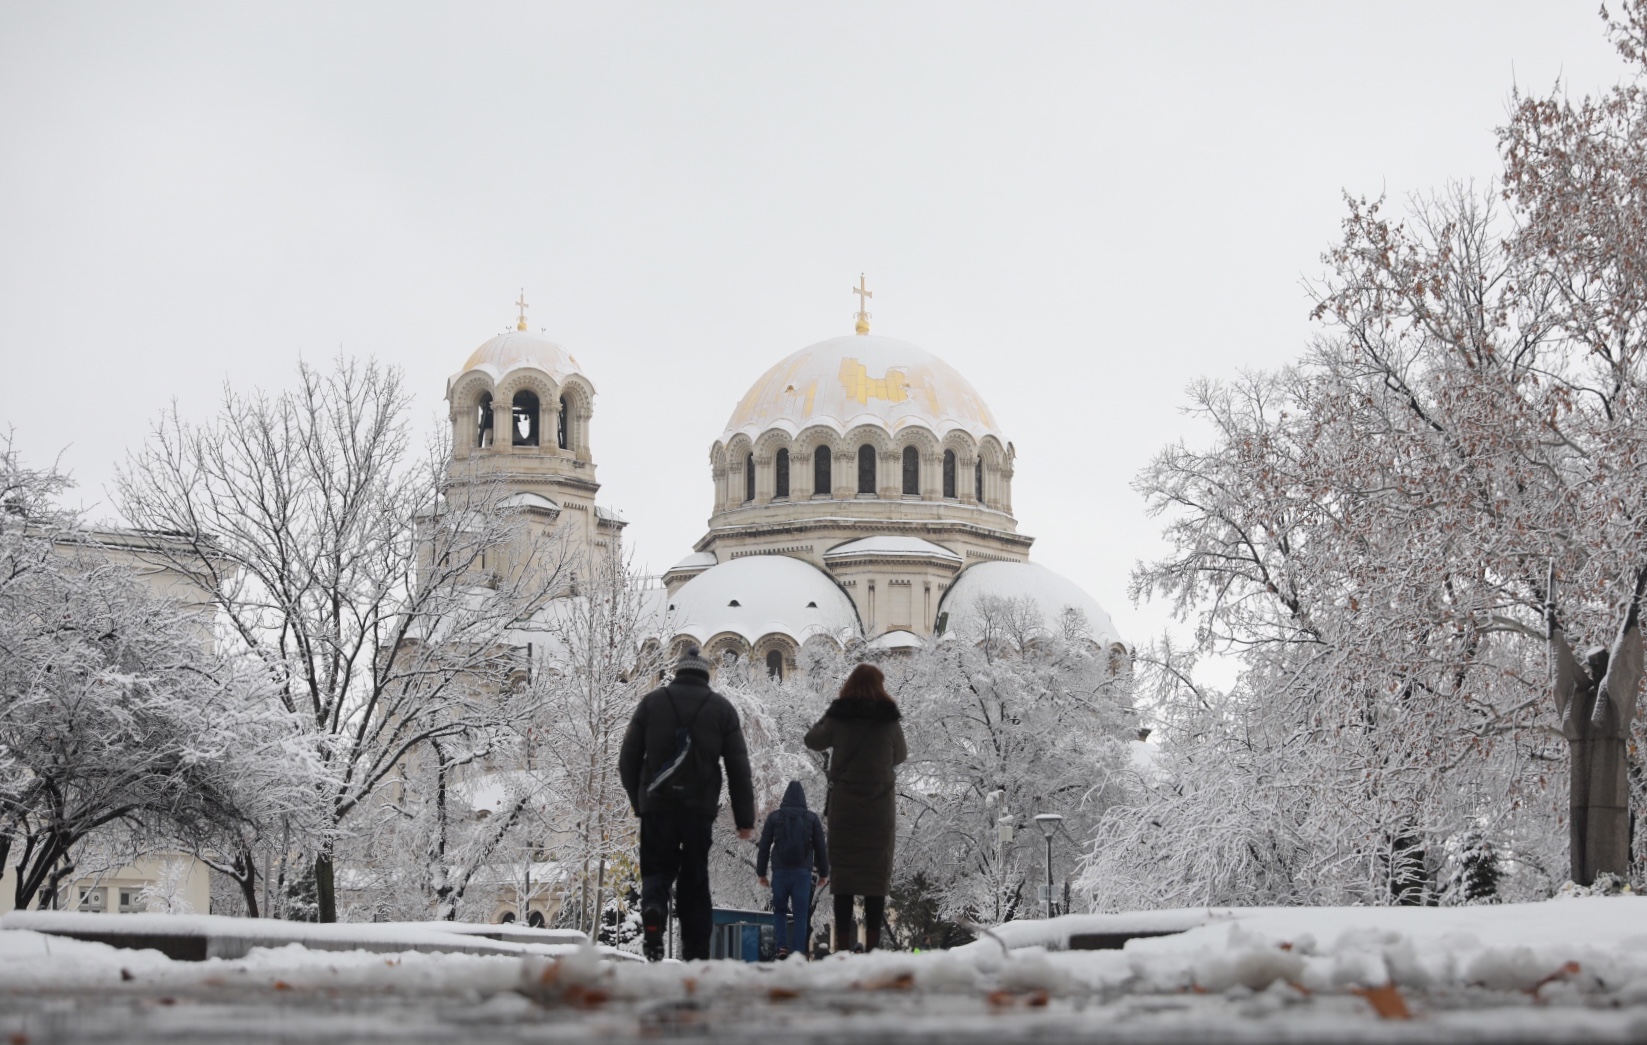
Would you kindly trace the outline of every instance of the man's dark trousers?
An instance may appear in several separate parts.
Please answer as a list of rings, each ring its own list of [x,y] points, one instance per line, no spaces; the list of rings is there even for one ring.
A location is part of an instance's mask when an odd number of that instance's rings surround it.
[[[707,863],[712,839],[714,816],[684,809],[662,812],[646,812],[641,817],[640,844],[640,867],[642,879],[642,908],[667,912],[671,884],[676,886],[676,911],[680,922],[683,959],[688,961],[709,959],[713,915]]]

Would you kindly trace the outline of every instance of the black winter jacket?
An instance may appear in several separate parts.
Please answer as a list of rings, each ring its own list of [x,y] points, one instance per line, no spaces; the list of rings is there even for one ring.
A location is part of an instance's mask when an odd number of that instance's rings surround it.
[[[789,783],[779,809],[768,814],[758,844],[756,871],[758,877],[766,877],[777,828],[788,811],[798,810],[803,814],[800,818],[803,828],[810,836],[808,847],[812,854],[812,866],[821,878],[827,878],[830,872],[827,842],[822,822],[818,815],[808,809],[803,785],[797,780]],[[782,866],[773,861],[774,868]]]
[[[747,747],[736,710],[727,699],[709,688],[707,677],[699,671],[681,671],[673,682],[643,696],[632,717],[620,751],[618,770],[635,814],[692,809],[712,816],[718,811],[722,781],[721,764],[724,760],[734,822],[739,829],[754,828],[753,789]],[[673,758],[676,727],[688,726],[692,740],[694,763],[706,771],[695,802],[678,804],[659,793],[646,794],[646,784]]]

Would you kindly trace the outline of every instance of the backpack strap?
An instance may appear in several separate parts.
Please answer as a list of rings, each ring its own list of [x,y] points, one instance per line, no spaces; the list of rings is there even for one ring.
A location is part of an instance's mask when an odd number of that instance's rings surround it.
[[[670,705],[673,720],[675,728],[682,728],[680,712],[678,706],[675,702],[675,694],[672,683],[663,690]],[[690,730],[708,703],[709,697],[713,695],[712,691],[705,695],[689,722],[683,727]]]

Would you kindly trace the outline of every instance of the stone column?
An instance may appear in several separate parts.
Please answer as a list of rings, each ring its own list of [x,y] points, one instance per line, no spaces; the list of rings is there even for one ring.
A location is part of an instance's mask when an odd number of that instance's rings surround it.
[[[790,454],[790,500],[801,501],[808,499],[812,496],[814,475],[812,453],[799,453],[792,448]],[[820,449],[813,452],[827,452]]]
[[[756,471],[755,496],[753,504],[764,505],[771,502],[774,488],[774,459],[772,455],[756,455],[754,460]]]
[[[855,450],[844,450],[835,454],[832,476],[835,499],[851,499],[856,496],[857,482],[857,454]]]
[[[901,497],[902,477],[902,466],[901,453],[894,451],[877,453],[878,466],[877,481],[877,496],[883,499],[897,499]]]
[[[959,501],[964,504],[973,505],[978,503],[975,473],[977,456],[967,457],[957,456],[957,492]]]
[[[921,458],[922,462],[921,495],[923,500],[932,501],[942,500],[942,467],[943,457],[941,449],[937,454],[923,454]]]
[[[728,507],[727,490],[728,469],[723,465],[716,466],[712,462],[712,478],[714,486],[714,501],[712,514],[717,514],[723,511]]]

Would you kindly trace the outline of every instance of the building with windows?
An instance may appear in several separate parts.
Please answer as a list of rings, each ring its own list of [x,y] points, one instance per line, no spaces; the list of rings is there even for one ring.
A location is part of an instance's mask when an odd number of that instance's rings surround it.
[[[540,535],[554,531],[565,532],[569,557],[590,560],[619,546],[624,520],[594,503],[599,486],[589,437],[596,390],[575,359],[566,349],[527,329],[523,310],[515,329],[493,336],[477,348],[448,383],[446,396],[452,428],[451,473],[472,479],[499,483],[511,504],[521,507],[529,525]]]
[[[1093,640],[1125,656],[1125,647],[1106,612],[1078,586],[1029,560],[1032,538],[1020,533],[1011,509],[1015,451],[977,390],[944,360],[908,342],[870,334],[866,314],[860,313],[857,333],[820,342],[788,355],[765,372],[739,401],[709,453],[713,488],[708,529],[688,556],[666,572],[667,610],[676,645],[698,644],[712,656],[753,656],[777,676],[795,670],[799,650],[808,642],[862,640],[877,648],[912,648],[946,635],[964,634],[979,600],[992,595],[1032,602],[1048,623],[1079,610]]]

